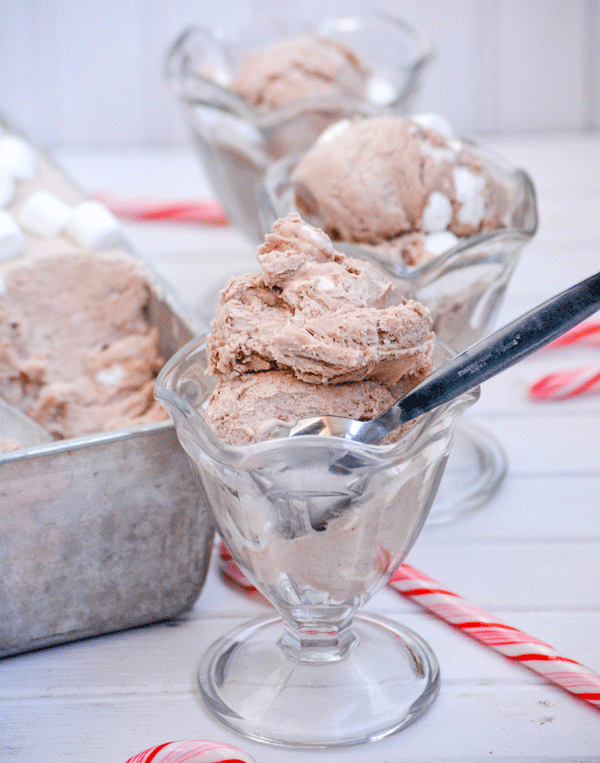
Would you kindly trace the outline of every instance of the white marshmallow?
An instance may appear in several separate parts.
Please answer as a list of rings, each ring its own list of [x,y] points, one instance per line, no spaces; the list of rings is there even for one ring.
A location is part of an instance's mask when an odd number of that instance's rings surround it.
[[[12,174],[5,169],[0,167],[0,208],[5,206],[13,199],[15,188],[14,180]]]
[[[205,66],[200,73],[201,75],[214,82],[220,86],[225,88],[229,86],[232,79],[228,71],[220,64]]]
[[[452,149],[444,146],[437,146],[426,140],[421,141],[421,152],[430,156],[437,162],[441,161],[445,159],[454,164],[456,160],[456,155]]]
[[[433,255],[437,256],[447,251],[455,246],[459,240],[455,234],[450,231],[442,231],[427,235],[425,238],[425,249]]]
[[[433,191],[429,196],[423,211],[421,226],[424,233],[433,233],[445,230],[451,222],[453,215],[453,208],[450,199],[439,191]]]
[[[65,232],[78,243],[90,249],[100,249],[118,245],[125,239],[122,227],[116,217],[101,203],[94,201],[85,201],[75,207],[71,215],[64,225]]]
[[[103,368],[98,371],[95,376],[95,380],[99,383],[105,386],[117,386],[123,379],[126,376],[126,372],[122,365],[118,363],[114,363],[110,368]]]
[[[6,293],[6,284],[3,278],[0,275],[0,297],[5,295]]]
[[[456,199],[462,204],[457,214],[457,219],[459,223],[478,227],[483,218],[485,210],[485,201],[483,193],[485,185],[485,180],[483,176],[476,174],[466,167],[458,166],[453,169],[453,178],[455,187]]]
[[[332,291],[336,288],[335,283],[331,278],[323,276],[318,278],[315,284],[315,291],[318,293],[324,293]]]
[[[322,144],[336,137],[344,131],[350,126],[350,119],[341,119],[328,127],[319,135],[316,141],[316,144]]]
[[[5,210],[0,210],[0,259],[9,259],[18,255],[22,251],[24,244],[24,235],[11,214]]]
[[[31,179],[35,177],[37,173],[37,156],[32,146],[19,136],[6,134],[0,137],[0,167],[10,173],[15,179],[22,180]]]
[[[424,113],[411,116],[410,119],[425,128],[434,130],[444,136],[450,138],[454,136],[454,130],[446,118],[439,114],[431,112],[432,113]]]
[[[376,105],[386,105],[393,102],[397,95],[397,91],[391,83],[379,75],[373,75],[369,80],[367,87],[367,100]]]
[[[18,218],[20,225],[28,232],[41,236],[50,237],[58,235],[72,214],[72,208],[56,196],[48,191],[41,190],[32,194],[23,205]]]
[[[463,144],[460,138],[453,138],[449,139],[448,143],[451,149],[452,150],[457,154],[462,150],[463,146]]]
[[[299,237],[315,246],[320,251],[326,254],[330,254],[333,250],[333,246],[329,237],[324,232],[313,229],[311,226],[304,224],[298,228]]]

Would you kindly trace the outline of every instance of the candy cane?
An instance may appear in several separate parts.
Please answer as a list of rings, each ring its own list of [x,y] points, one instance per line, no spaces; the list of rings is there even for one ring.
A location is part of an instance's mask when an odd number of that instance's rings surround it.
[[[200,223],[221,226],[229,225],[229,221],[218,202],[199,200],[184,200],[169,202],[157,202],[146,200],[121,200],[111,196],[99,193],[93,194],[94,199],[103,203],[116,217],[147,221],[162,221]]]
[[[571,329],[547,345],[540,351],[545,351],[575,344],[582,344],[600,348],[600,323],[587,321],[580,324]]]
[[[550,373],[540,378],[529,386],[529,395],[531,399],[538,401],[559,401],[595,392],[600,391],[600,369],[587,366],[573,369],[569,369]]]
[[[146,750],[131,757],[126,763],[255,763],[254,759],[240,749],[223,743],[201,740],[191,740],[189,741],[178,741],[165,743]]]
[[[466,601],[410,565],[402,564],[389,581],[389,586],[423,608],[467,635],[529,669],[600,710],[600,676],[579,663],[560,654],[551,646],[509,625],[500,622],[490,614]],[[225,546],[220,544],[221,571],[241,587],[247,594],[255,590],[231,557]]]
[[[549,645],[511,626],[501,622],[483,610],[470,604],[466,600],[443,587],[437,582],[409,565],[403,564],[391,578],[390,585],[404,596],[472,638],[502,654],[507,658],[524,666],[600,710],[600,676],[576,661],[562,655]]]
[[[248,592],[254,592],[258,589],[248,580],[234,560],[223,542],[221,542],[219,547],[220,565],[221,572],[230,580]]]
[[[560,401],[600,391],[600,367],[587,365],[581,367],[556,371],[545,375],[529,385],[528,392],[531,399],[537,401]],[[594,322],[584,322],[564,334],[545,347],[539,352],[546,352],[551,350],[574,345],[579,345],[600,348],[600,323]]]

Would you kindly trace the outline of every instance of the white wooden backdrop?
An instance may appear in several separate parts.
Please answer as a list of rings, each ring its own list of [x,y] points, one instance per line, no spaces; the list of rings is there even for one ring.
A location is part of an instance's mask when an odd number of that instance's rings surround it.
[[[70,146],[88,147],[174,145],[188,140],[163,74],[166,49],[184,27],[192,23],[236,23],[252,10],[253,0],[0,0],[0,112],[26,131],[36,143],[46,148]],[[600,0],[370,0],[370,6],[392,10],[415,26],[434,43],[438,52],[417,105],[420,110],[436,110],[446,115],[462,135],[519,133],[525,131],[588,131],[600,128]],[[358,3],[352,0],[303,0],[303,4],[328,12],[355,10]],[[285,12],[286,0],[254,0],[277,7]]]

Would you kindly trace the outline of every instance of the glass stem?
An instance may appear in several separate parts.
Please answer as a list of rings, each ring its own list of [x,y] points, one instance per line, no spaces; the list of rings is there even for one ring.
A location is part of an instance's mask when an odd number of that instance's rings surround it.
[[[340,622],[326,623],[320,621],[314,622],[292,623],[284,619],[284,633],[278,644],[287,657],[295,661],[309,663],[324,663],[338,661],[350,652],[356,644],[356,639],[352,627],[352,618]]]

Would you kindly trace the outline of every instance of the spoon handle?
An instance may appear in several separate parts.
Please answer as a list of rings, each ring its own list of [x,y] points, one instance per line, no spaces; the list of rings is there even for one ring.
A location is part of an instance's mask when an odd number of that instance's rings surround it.
[[[595,312],[600,308],[600,272],[575,285],[545,302],[506,326],[475,344],[436,370],[381,416],[378,420],[387,428],[393,428],[412,419],[436,406],[451,400],[504,370],[550,342]]]

